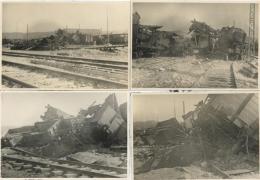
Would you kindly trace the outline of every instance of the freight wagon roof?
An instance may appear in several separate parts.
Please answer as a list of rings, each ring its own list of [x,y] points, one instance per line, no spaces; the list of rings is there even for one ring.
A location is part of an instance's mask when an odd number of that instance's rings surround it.
[[[247,94],[243,93],[244,94],[225,94],[211,95],[207,96],[211,99],[209,103],[214,109],[220,110],[226,114],[230,118],[235,114],[240,107],[244,100],[251,94]],[[254,123],[255,120],[259,119],[259,114],[258,109],[259,111],[258,104],[258,94],[254,94],[247,104],[245,104],[245,107],[243,107],[241,112],[239,113],[237,117],[247,124],[249,125],[253,123]]]
[[[8,130],[8,133],[11,134],[19,133],[32,132],[34,130],[34,126],[25,126],[23,127],[11,129]]]
[[[45,131],[49,129],[57,120],[52,120],[54,121],[47,121],[37,122],[35,123],[35,127],[40,131]]]

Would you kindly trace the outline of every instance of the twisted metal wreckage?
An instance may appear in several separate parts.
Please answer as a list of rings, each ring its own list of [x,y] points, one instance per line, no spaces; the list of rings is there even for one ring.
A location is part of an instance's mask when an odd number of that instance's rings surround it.
[[[208,168],[211,167],[209,171],[213,171],[222,177],[227,178],[229,175],[227,170],[231,167],[232,173],[236,173],[258,171],[259,147],[259,137],[258,94],[211,94],[203,101],[199,102],[194,110],[183,115],[184,122],[180,123],[175,117],[168,120],[159,122],[154,127],[143,129],[139,129],[134,132],[134,143],[136,147],[149,147],[150,151],[141,153],[135,155],[137,159],[141,159],[145,157],[144,163],[139,167],[135,169],[135,174],[144,173],[153,170],[163,168],[183,167],[188,166],[195,162],[207,162]]]
[[[2,139],[2,147],[20,147],[31,148],[36,153],[46,156],[55,157],[59,157],[76,152],[87,147],[96,146],[111,148],[115,146],[126,147],[127,139],[127,112],[126,103],[119,106],[115,94],[110,94],[105,100],[103,104],[95,105],[95,101],[91,106],[86,109],[81,109],[76,117],[70,115],[60,110],[49,105],[46,106],[47,110],[41,118],[44,121],[37,122],[32,126],[27,126],[14,129],[10,129]]]
[[[140,24],[141,17],[136,11],[133,15],[133,57],[136,58],[140,57],[163,56],[182,56],[194,54],[207,55],[215,56],[220,57],[223,59],[228,59],[239,60],[243,59],[246,54],[246,49],[247,45],[246,40],[247,35],[241,28],[233,27],[224,27],[220,29],[215,29],[203,22],[200,22],[196,20],[192,20],[187,34],[182,35],[173,31],[165,31],[159,30],[164,26],[152,25],[144,25]],[[252,47],[257,45],[256,44],[252,45]]]

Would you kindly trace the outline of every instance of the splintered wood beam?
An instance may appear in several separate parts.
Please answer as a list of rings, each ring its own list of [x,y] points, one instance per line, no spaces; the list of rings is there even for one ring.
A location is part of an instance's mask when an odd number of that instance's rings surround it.
[[[211,163],[208,163],[210,170],[214,173],[220,176],[224,179],[231,179],[229,175],[226,173],[224,172],[226,171],[222,171],[222,170]]]
[[[238,169],[234,170],[224,171],[226,174],[231,175],[237,175],[249,173],[254,172],[254,170],[244,169]]]
[[[240,105],[236,112],[232,115],[231,120],[232,122],[236,120],[236,119],[245,107],[249,102],[254,95],[253,93],[251,94],[249,94],[243,101]]]

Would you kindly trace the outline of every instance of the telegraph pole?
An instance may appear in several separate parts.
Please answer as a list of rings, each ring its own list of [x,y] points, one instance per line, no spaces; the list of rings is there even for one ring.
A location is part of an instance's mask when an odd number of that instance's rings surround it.
[[[108,23],[108,7],[107,9],[107,44],[109,44],[109,36]]]
[[[26,37],[27,43],[27,48],[29,48],[29,28],[27,23],[27,33]]]
[[[185,113],[185,102],[183,100],[183,116]]]
[[[250,61],[252,57],[250,57],[255,55],[255,4],[253,3],[250,4],[249,15],[249,26],[248,43],[248,58]]]

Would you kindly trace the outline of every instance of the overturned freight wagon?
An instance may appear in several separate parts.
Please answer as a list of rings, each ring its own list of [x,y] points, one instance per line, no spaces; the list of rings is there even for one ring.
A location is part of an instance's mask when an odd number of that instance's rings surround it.
[[[112,95],[108,96],[103,104],[95,105],[90,106],[87,110],[81,110],[79,113],[77,122],[74,125],[74,129],[75,133],[83,143],[88,144],[92,144],[101,143],[106,146],[110,146],[112,144],[126,144],[127,130],[127,123],[125,117],[124,119],[120,112],[124,112],[124,107],[118,106],[117,100],[115,94],[110,94]],[[121,105],[124,106],[126,105]]]
[[[202,134],[209,142],[213,142],[217,146],[226,146],[231,148],[234,153],[244,152],[245,153],[258,153],[259,147],[259,115],[258,98],[258,94],[221,94],[215,95],[208,95],[205,103],[201,109],[197,122],[197,125],[201,128]]]

